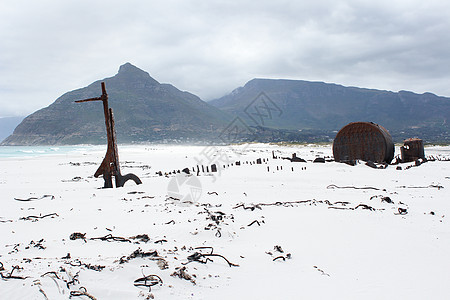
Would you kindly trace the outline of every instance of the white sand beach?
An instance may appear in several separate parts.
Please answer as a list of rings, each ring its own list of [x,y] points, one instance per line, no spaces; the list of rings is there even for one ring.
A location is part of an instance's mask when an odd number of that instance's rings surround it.
[[[290,145],[246,144],[232,147],[175,146],[145,145],[119,147],[122,174],[134,173],[143,181],[140,186],[129,180],[122,188],[103,189],[103,179],[92,177],[104,156],[106,147],[77,147],[40,152],[0,155],[0,299],[309,299],[444,299],[450,296],[450,161],[429,161],[417,167],[410,163],[379,169],[370,168],[363,163],[353,166],[335,162],[313,163],[315,157],[332,157],[331,145]],[[425,149],[425,155],[450,159],[450,147],[433,146]],[[205,165],[217,164],[219,172],[172,173],[187,167],[191,170],[201,163]],[[293,152],[308,162],[291,162],[280,157],[291,157]],[[272,151],[278,158],[273,160]]]

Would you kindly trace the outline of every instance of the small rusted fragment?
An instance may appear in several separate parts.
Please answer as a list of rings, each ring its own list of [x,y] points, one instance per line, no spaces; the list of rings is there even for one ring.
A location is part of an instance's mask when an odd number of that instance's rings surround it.
[[[416,161],[419,159],[425,159],[424,146],[423,142],[421,139],[415,138],[411,138],[404,141],[404,146],[400,147],[401,153],[401,161],[404,162],[411,162]]]

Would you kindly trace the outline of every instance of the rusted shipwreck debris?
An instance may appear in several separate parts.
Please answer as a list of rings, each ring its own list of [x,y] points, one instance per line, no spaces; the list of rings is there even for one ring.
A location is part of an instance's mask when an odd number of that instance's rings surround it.
[[[113,112],[112,108],[109,108],[108,99],[104,81],[101,83],[102,95],[99,97],[75,101],[77,103],[96,101],[102,101],[104,110],[105,121],[108,145],[106,154],[104,159],[94,175],[96,178],[103,174],[104,184],[104,188],[113,188],[112,179],[113,175],[115,178],[116,187],[123,187],[126,182],[131,179],[137,184],[142,184],[141,180],[136,175],[131,173],[123,176],[121,174],[116,139],[116,135]]]
[[[404,162],[411,162],[415,161],[419,159],[425,159],[424,145],[422,140],[417,138],[411,138],[404,141],[404,146],[400,147],[401,153],[401,161]]]
[[[394,146],[391,135],[389,133],[385,128],[377,124],[370,122],[353,122],[343,127],[337,134],[333,144],[333,153],[335,161],[340,162],[353,162],[357,160],[369,161],[379,163],[390,163],[394,156]]]

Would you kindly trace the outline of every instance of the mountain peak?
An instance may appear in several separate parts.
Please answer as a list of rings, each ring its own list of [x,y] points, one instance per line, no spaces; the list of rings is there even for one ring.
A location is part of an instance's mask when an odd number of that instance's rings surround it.
[[[119,70],[117,75],[116,76],[122,77],[126,77],[135,80],[140,80],[138,79],[145,80],[149,80],[156,84],[159,84],[159,82],[152,78],[149,74],[149,73],[144,71],[128,62],[119,67]]]
[[[131,72],[134,73],[136,72],[148,74],[148,73],[142,70],[128,62],[119,67],[119,69],[118,73],[127,73]]]
[[[196,96],[187,92],[183,92],[168,84],[161,85],[146,72],[129,63],[120,66],[119,72],[114,76],[102,79],[105,83],[108,93],[109,104],[114,108],[117,140],[123,143],[133,142],[156,141],[203,141],[216,138],[223,129],[228,124],[229,116],[216,108],[207,104]],[[92,103],[88,104],[75,104],[75,100],[84,99],[98,95],[100,79],[85,87],[64,94],[49,106],[34,113],[23,121],[16,129],[3,143],[11,145],[54,144],[96,144],[105,141],[105,124],[102,120],[101,105]]]

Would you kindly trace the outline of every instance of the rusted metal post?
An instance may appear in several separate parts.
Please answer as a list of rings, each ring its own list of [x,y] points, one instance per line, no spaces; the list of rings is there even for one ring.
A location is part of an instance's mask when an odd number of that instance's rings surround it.
[[[99,97],[75,101],[77,103],[96,101],[102,101],[104,112],[108,146],[106,154],[104,159],[94,175],[96,178],[103,174],[104,184],[104,188],[113,188],[112,179],[113,175],[115,178],[116,187],[123,187],[126,181],[131,179],[137,184],[142,184],[141,180],[134,174],[121,175],[118,153],[116,138],[116,134],[114,122],[113,110],[109,107],[107,94],[104,81],[101,83],[102,95]]]

